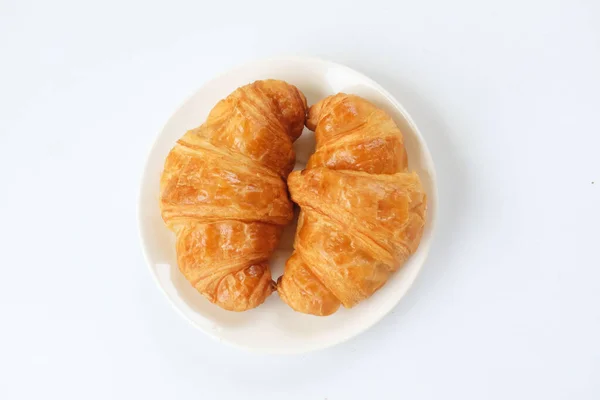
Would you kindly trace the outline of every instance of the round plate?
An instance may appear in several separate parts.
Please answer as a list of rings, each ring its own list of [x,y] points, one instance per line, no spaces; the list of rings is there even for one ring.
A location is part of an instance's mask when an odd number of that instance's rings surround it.
[[[321,60],[302,58],[284,58],[259,61],[244,65],[213,79],[196,92],[169,120],[157,139],[149,155],[142,182],[139,204],[139,225],[143,248],[150,270],[158,285],[177,311],[199,329],[220,341],[261,352],[274,353],[300,353],[335,345],[357,335],[373,325],[394,308],[412,284],[425,260],[430,246],[437,207],[437,194],[433,162],[424,140],[404,108],[385,90],[369,78],[345,66]],[[332,316],[316,317],[295,312],[280,300],[275,292],[262,306],[242,313],[228,312],[212,304],[194,289],[179,272],[176,260],[174,234],[164,226],[159,210],[159,181],[165,158],[177,139],[190,129],[201,125],[214,105],[237,88],[253,81],[267,78],[281,79],[297,86],[305,95],[310,105],[325,97],[339,92],[352,93],[366,98],[389,113],[403,132],[411,170],[418,172],[428,196],[428,210],[426,227],[419,247],[400,270],[391,277],[384,287],[368,299],[351,309],[342,308]],[[270,260],[274,280],[282,274],[284,264],[291,253],[296,223],[287,227],[277,251]],[[309,157],[314,151],[314,135],[306,128],[295,144],[297,156],[296,169],[303,169]]]

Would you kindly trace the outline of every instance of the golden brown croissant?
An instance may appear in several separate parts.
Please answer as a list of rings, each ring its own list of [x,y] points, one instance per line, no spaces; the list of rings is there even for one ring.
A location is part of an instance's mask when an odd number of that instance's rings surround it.
[[[354,95],[338,94],[324,99],[310,108],[306,126],[315,131],[316,149],[304,171],[290,174],[288,184],[292,198],[301,208],[294,245],[295,251],[287,262],[277,287],[280,297],[296,311],[320,316],[333,314],[341,305],[349,308],[369,297],[384,284],[392,273],[417,249],[424,227],[426,208],[426,197],[417,174],[407,172],[407,157],[401,132],[389,115],[366,100]]]
[[[214,107],[203,125],[186,133],[173,148],[167,157],[161,179],[160,204],[162,217],[167,226],[177,234],[176,248],[179,269],[191,284],[212,302],[227,310],[242,311],[258,306],[272,293],[274,285],[267,261],[276,247],[283,227],[293,219],[292,204],[288,196],[285,180],[295,164],[295,155],[292,144],[302,132],[306,115],[306,98],[297,88],[282,81],[264,80],[240,87]]]

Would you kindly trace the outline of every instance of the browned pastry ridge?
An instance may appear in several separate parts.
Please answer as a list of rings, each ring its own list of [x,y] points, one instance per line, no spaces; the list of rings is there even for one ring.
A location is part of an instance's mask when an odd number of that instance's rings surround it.
[[[325,98],[311,107],[308,113],[307,127],[316,133],[316,151],[311,157],[305,170],[293,172],[288,179],[288,185],[292,198],[301,208],[292,256],[286,263],[284,274],[278,281],[278,292],[283,301],[297,311],[320,316],[329,315],[337,311],[340,305],[349,308],[367,298],[384,285],[388,279],[418,247],[425,223],[426,196],[416,173],[407,172],[407,157],[401,132],[390,116],[366,100],[354,95],[339,94]]]
[[[160,182],[160,206],[162,218],[169,229],[175,232],[177,259],[180,271],[195,288],[212,302],[227,310],[244,311],[258,306],[275,290],[267,260],[276,248],[283,227],[293,219],[293,208],[288,196],[285,180],[296,162],[293,144],[303,130],[307,109],[305,96],[295,87],[277,79],[256,82],[239,88],[217,104],[211,111],[205,123],[182,136],[167,156]]]

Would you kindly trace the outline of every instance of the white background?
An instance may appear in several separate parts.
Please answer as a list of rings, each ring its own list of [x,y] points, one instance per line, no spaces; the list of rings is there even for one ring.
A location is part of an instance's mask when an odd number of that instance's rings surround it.
[[[196,398],[205,399],[600,399],[600,3],[594,0],[484,2],[479,0],[360,2],[180,2],[118,1],[86,2],[0,0],[0,8],[0,328],[0,399]],[[152,141],[173,111],[206,80],[244,61],[281,54],[312,55],[343,63],[372,77],[394,94],[412,115],[429,144],[437,168],[440,193],[439,225],[431,253],[414,287],[393,312],[368,332],[338,347],[302,356],[261,356],[215,343],[178,316],[155,286],[143,260],[136,224],[136,200],[144,162]]]

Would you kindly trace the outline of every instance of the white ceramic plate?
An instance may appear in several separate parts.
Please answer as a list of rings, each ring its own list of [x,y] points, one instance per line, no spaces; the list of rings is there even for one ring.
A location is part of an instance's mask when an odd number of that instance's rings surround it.
[[[317,59],[297,58],[287,58],[258,61],[237,68],[218,77],[204,85],[172,116],[158,137],[149,155],[142,183],[139,204],[139,225],[143,248],[150,270],[158,285],[178,312],[199,329],[220,341],[261,352],[274,353],[300,353],[332,346],[357,335],[373,325],[394,308],[412,284],[425,260],[430,246],[437,207],[437,194],[433,162],[424,140],[404,108],[383,88],[367,77],[345,66]],[[428,219],[419,249],[387,283],[384,287],[367,300],[352,309],[342,309],[330,317],[315,317],[294,312],[273,293],[261,307],[242,313],[227,312],[210,303],[189,284],[177,268],[174,236],[164,225],[159,214],[159,180],[165,158],[175,141],[189,129],[200,125],[216,103],[238,87],[256,80],[266,78],[282,79],[297,86],[305,95],[310,105],[329,95],[341,92],[357,94],[373,102],[384,109],[392,116],[403,132],[411,169],[418,172],[428,196]],[[296,225],[287,227],[278,250],[271,260],[272,275],[275,279],[281,275],[286,260],[291,253]],[[302,169],[314,150],[314,134],[306,129],[295,145],[297,156],[296,169]]]

